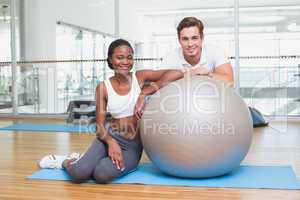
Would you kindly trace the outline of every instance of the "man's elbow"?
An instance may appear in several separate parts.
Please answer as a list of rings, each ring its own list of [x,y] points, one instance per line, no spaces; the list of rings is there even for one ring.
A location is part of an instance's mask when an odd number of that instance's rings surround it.
[[[229,86],[233,87],[234,85],[234,79],[232,74],[228,74],[227,77],[227,81],[226,81]]]
[[[233,87],[234,85],[234,81],[229,81],[227,82],[228,86]]]

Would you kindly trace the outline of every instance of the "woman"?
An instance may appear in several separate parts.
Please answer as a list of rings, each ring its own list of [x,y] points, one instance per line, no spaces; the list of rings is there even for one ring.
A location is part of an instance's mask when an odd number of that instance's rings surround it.
[[[106,183],[110,182],[116,178],[132,171],[136,168],[141,157],[142,151],[142,146],[139,135],[138,126],[138,116],[134,113],[137,108],[135,108],[137,100],[141,101],[144,97],[142,87],[146,81],[159,81],[162,76],[169,71],[173,71],[171,76],[164,76],[163,82],[159,83],[161,86],[170,81],[177,79],[183,75],[179,70],[159,70],[155,71],[151,70],[140,71],[133,74],[131,70],[133,66],[133,49],[128,41],[119,39],[111,43],[108,50],[108,66],[114,71],[114,75],[108,79],[99,83],[96,89],[96,121],[97,129],[96,133],[97,137],[84,155],[74,154],[67,156],[48,155],[43,158],[39,164],[41,168],[65,168],[72,178],[74,182],[82,182],[92,178],[99,183]],[[108,111],[112,116],[112,120],[108,123],[105,118]]]

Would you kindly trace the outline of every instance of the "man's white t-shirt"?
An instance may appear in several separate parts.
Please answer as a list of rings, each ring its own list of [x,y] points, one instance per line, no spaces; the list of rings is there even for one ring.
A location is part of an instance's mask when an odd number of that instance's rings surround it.
[[[228,63],[230,62],[224,50],[214,45],[206,43],[203,43],[202,48],[201,57],[199,63],[196,65],[207,68],[211,71],[212,71],[217,67],[223,64]],[[192,67],[184,58],[183,53],[181,48],[177,48],[170,52],[164,57],[162,62],[158,69],[182,69],[185,67]]]

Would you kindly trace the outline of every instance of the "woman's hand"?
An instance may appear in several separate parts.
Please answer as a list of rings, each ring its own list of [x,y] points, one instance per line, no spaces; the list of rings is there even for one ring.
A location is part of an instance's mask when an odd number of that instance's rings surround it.
[[[134,114],[137,118],[138,120],[141,119],[143,113],[142,113],[145,103],[145,96],[143,95],[139,95],[139,96],[136,103],[134,110]]]
[[[114,165],[115,164],[118,170],[124,171],[125,167],[125,166],[124,162],[121,148],[117,141],[115,139],[111,139],[107,144],[108,144],[108,155],[111,159]]]

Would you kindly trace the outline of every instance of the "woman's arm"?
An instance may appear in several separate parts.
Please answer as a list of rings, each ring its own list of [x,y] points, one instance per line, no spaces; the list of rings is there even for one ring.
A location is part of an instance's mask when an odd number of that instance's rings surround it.
[[[161,77],[161,78],[154,82],[153,82],[146,86],[142,88],[141,94],[146,95],[144,96],[153,94],[161,88],[170,83],[179,79],[183,78],[184,74],[181,70],[167,70]]]
[[[95,96],[96,102],[96,129],[96,135],[98,138],[106,143],[108,143],[113,139],[107,132],[105,128],[106,115],[107,97],[107,93],[106,88],[104,82],[101,82],[97,85],[96,90]]]
[[[134,113],[137,118],[140,119],[142,115],[142,111],[145,104],[145,96],[153,94],[161,88],[170,83],[179,79],[183,78],[184,74],[181,70],[166,70],[168,71],[164,72],[160,79],[147,85],[144,85],[141,90],[141,92],[137,100],[135,107]]]
[[[140,83],[143,83],[147,81],[153,82],[159,80],[167,70],[140,70],[136,72],[136,75]]]
[[[125,166],[121,149],[118,143],[115,139],[110,136],[105,128],[106,113],[107,101],[107,91],[104,82],[100,82],[96,89],[96,136],[101,140],[105,142],[108,146],[108,155],[119,170],[123,171],[125,168]]]
[[[142,93],[144,90],[146,95],[147,95],[155,93],[158,89],[171,82],[183,77],[183,75],[181,72],[181,70],[167,69],[165,70],[141,70],[136,72],[136,75],[139,81],[141,87],[142,89]],[[151,82],[151,84],[146,86],[144,84],[147,82]],[[182,77],[180,76],[181,74],[182,76]]]

